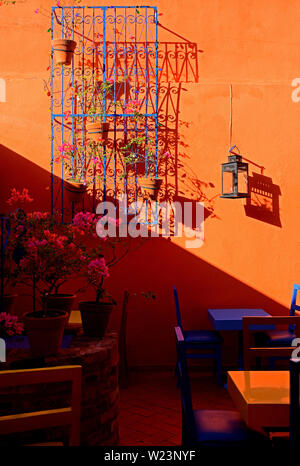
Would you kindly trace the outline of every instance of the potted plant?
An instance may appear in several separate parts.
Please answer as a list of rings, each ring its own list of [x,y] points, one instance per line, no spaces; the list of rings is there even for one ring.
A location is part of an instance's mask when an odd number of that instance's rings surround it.
[[[73,24],[69,24],[71,18],[65,15],[62,22],[62,32],[63,38],[56,38],[52,40],[52,44],[53,52],[56,64],[69,66],[72,62],[73,55],[76,48],[77,43],[70,38],[72,29],[76,29],[77,21],[78,23],[77,17]]]
[[[15,211],[2,216],[1,223],[2,248],[1,255],[1,267],[2,271],[1,276],[0,305],[0,312],[4,312],[8,314],[13,314],[15,309],[17,294],[13,293],[7,293],[6,288],[10,287],[14,288],[16,284],[14,277],[14,273],[16,265],[13,259],[13,252],[16,246],[16,239],[22,235],[23,228],[14,222],[14,218],[16,218],[24,205],[33,201],[29,194],[27,187],[20,191],[12,187],[10,197],[7,201],[7,203],[10,207],[10,209],[19,206]]]
[[[69,66],[72,62],[73,55],[76,48],[77,43],[74,40],[65,38],[55,38],[57,39],[53,39],[52,43],[53,51],[55,59],[57,65],[62,65]]]
[[[5,312],[0,312],[0,338],[4,339],[7,344],[9,340],[15,339],[14,338],[16,337],[21,336],[24,330],[23,324],[19,321],[18,317]]]
[[[104,281],[109,275],[109,268],[116,264],[122,258],[127,254],[128,249],[120,238],[114,238],[105,236],[105,232],[100,233],[100,229],[98,224],[99,220],[93,213],[86,213],[80,212],[73,218],[73,223],[74,231],[78,233],[78,240],[77,244],[80,244],[81,254],[81,264],[80,275],[86,283],[85,289],[91,286],[95,291],[95,299],[92,301],[85,301],[79,302],[79,307],[81,314],[83,329],[86,336],[103,338],[107,327],[110,314],[116,301],[106,292],[103,286]],[[99,240],[99,235],[102,240],[99,245],[95,242],[96,238]],[[109,222],[118,222],[112,218],[109,218]],[[108,263],[104,258],[108,256]]]
[[[10,314],[14,313],[15,304],[17,296],[16,294],[8,293],[6,291],[9,284],[14,285],[12,278],[13,271],[12,250],[12,243],[10,240],[10,221],[8,217],[0,216],[1,217],[1,257],[0,264],[1,268],[0,305],[0,312],[4,312]]]
[[[154,142],[151,138],[146,139],[146,136],[131,137],[126,145],[121,149],[125,152],[124,162],[129,165],[143,164],[145,173],[145,175],[137,177],[142,196],[147,200],[156,200],[163,180],[157,176],[157,169],[158,163],[166,156],[159,153],[156,159],[156,154]]]
[[[58,293],[59,288],[71,277],[74,269],[78,269],[80,262],[80,254],[73,240],[73,232],[69,225],[61,225],[56,218],[47,213],[41,212],[24,214],[22,219],[16,217],[17,228],[23,230],[22,236],[16,239],[17,243],[16,249],[19,253],[14,255],[17,265],[14,275],[16,282],[32,287],[33,305],[33,310],[23,315],[25,328],[33,355],[44,356],[55,354],[60,348],[65,325],[68,319],[66,296],[59,300],[62,308],[53,308],[53,301],[48,299],[54,298],[51,293]],[[41,307],[36,311],[36,296],[38,292],[41,299]]]
[[[86,169],[86,162],[83,155],[84,150],[82,146],[78,144],[71,144],[67,142],[63,142],[63,144],[59,148],[59,156],[55,158],[54,162],[57,163],[62,161],[65,169],[66,178],[65,183],[65,189],[67,196],[69,202],[77,204],[82,201],[83,197],[86,192],[87,185],[85,177]]]
[[[108,296],[103,287],[104,279],[109,276],[108,268],[105,261],[104,257],[97,257],[92,259],[87,255],[83,255],[83,270],[82,272],[88,284],[94,288],[96,293],[96,299],[93,301],[85,301],[79,302],[79,307],[85,336],[102,338],[105,334],[113,307],[116,303],[112,298]]]
[[[89,116],[86,122],[86,130],[90,141],[96,144],[100,143],[106,143],[107,141],[109,129],[109,122],[103,120],[106,110],[106,98],[112,99],[116,94],[116,100],[113,105],[117,107],[121,105],[119,99],[121,92],[121,85],[125,83],[120,81],[114,82],[113,78],[110,78],[102,82],[97,80],[96,76],[94,74],[91,76],[83,76],[82,79],[83,84],[80,88],[77,84],[73,89],[73,94],[76,98],[77,105],[84,110],[84,113]]]

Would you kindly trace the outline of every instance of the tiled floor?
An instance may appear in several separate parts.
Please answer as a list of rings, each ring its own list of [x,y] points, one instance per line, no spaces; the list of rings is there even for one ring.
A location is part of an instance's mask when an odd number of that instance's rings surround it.
[[[120,445],[139,445],[154,446],[167,445],[172,446],[181,444],[181,407],[179,390],[176,386],[176,380],[173,372],[157,372],[153,373],[141,372],[130,374],[129,387],[121,390],[120,437]],[[191,380],[194,409],[234,409],[231,399],[224,388],[219,388],[213,376],[200,374],[195,371],[191,371]]]

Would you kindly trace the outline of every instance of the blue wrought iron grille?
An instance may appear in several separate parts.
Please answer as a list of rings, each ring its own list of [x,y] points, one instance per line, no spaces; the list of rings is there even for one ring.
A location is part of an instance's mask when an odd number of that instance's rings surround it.
[[[123,193],[127,202],[137,201],[138,187],[137,179],[139,175],[148,175],[147,152],[150,140],[155,156],[155,175],[157,175],[158,139],[158,58],[157,33],[158,29],[157,8],[148,6],[96,7],[74,6],[72,7],[52,7],[51,16],[51,39],[62,38],[73,39],[77,43],[71,66],[57,65],[51,48],[51,211],[60,210],[62,221],[67,221],[77,208],[81,210],[85,208],[95,210],[97,203],[103,200],[113,200],[116,204],[119,195]],[[69,206],[65,198],[64,182],[66,177],[64,161],[60,156],[61,146],[66,143],[79,148],[88,194],[86,201],[92,205]],[[87,151],[87,122],[99,119],[109,124],[105,140],[98,150],[102,153]],[[129,139],[144,137],[144,162],[126,163],[122,149]],[[138,151],[137,144],[133,150]]]

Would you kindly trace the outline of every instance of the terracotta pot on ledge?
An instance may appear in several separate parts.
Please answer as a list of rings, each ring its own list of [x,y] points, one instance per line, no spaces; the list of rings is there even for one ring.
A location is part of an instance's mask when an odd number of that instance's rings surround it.
[[[67,313],[60,310],[50,310],[46,315],[44,311],[37,311],[24,314],[24,326],[29,342],[32,354],[37,357],[44,357],[57,354],[61,346],[64,330],[67,320]]]
[[[110,315],[113,309],[114,304],[109,302],[110,303],[100,302],[98,303],[94,301],[85,301],[79,303],[79,307],[81,315],[83,330],[85,335],[90,337],[94,337],[103,338],[105,334],[108,324]]]
[[[52,41],[52,45],[56,64],[61,65],[70,65],[72,61],[72,59],[76,46],[77,45],[75,41],[70,39],[57,38]]]
[[[73,181],[72,179],[67,179],[65,183],[65,187],[66,195],[67,198],[69,203],[73,203],[76,204],[80,203],[83,199],[84,195],[86,192],[86,186],[84,183],[80,182]]]

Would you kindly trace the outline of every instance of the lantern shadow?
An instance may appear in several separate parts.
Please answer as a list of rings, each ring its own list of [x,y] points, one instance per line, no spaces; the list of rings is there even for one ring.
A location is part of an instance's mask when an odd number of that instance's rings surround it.
[[[281,193],[280,187],[272,182],[272,178],[254,172],[248,179],[249,185],[249,196],[244,207],[246,215],[269,224],[279,227],[281,227],[279,203],[279,197]]]

